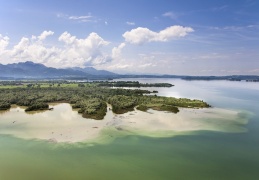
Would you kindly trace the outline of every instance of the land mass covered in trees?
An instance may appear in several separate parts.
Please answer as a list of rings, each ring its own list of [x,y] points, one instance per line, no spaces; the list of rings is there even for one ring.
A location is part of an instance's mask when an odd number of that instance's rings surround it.
[[[66,102],[71,104],[74,109],[78,109],[78,112],[82,114],[83,117],[99,120],[103,119],[107,111],[107,103],[111,104],[113,113],[120,114],[134,110],[135,106],[138,110],[145,111],[151,109],[176,113],[179,111],[178,107],[191,108],[205,108],[211,106],[201,100],[193,100],[184,98],[164,97],[158,96],[153,92],[147,90],[135,89],[109,88],[112,87],[128,87],[170,87],[174,85],[164,83],[146,84],[142,84],[138,82],[95,82],[73,83],[65,81],[47,82],[17,82],[13,81],[9,82],[0,82],[0,110],[6,110],[10,108],[12,104],[28,107],[24,111],[48,110],[49,106],[48,103],[55,102]]]

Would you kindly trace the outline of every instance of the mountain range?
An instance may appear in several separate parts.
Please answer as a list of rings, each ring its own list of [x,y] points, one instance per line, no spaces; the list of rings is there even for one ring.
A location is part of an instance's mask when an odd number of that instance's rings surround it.
[[[80,68],[79,67],[63,69],[59,69],[50,67],[46,67],[46,66],[42,64],[36,63],[29,61],[25,61],[27,62],[22,62],[4,65],[0,63],[0,77],[3,78],[15,78],[13,79],[20,78],[22,79],[27,78],[32,78],[36,79],[47,78],[85,78],[89,79],[108,78],[113,78],[119,75],[117,74],[103,70],[98,70],[92,67]]]
[[[36,63],[29,61],[25,62],[22,62],[4,65],[0,63],[0,79],[4,80],[21,79],[65,79],[78,80],[83,79],[100,80],[120,78],[177,78],[187,80],[221,80],[242,81],[240,80],[259,82],[259,76],[253,75],[241,75],[219,76],[198,76],[176,75],[133,75],[135,74],[129,75],[123,75],[104,70],[98,70],[92,67],[82,68],[78,67],[63,69],[48,67],[42,64]]]

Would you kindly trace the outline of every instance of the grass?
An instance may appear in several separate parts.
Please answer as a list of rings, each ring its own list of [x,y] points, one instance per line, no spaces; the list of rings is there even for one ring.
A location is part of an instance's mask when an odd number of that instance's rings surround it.
[[[20,86],[16,85],[0,85],[0,89],[8,89],[21,88],[26,88],[26,86],[24,85],[18,85]]]

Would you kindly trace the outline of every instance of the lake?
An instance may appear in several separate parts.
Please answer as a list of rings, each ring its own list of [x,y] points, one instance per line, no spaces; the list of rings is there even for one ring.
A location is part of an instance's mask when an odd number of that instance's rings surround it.
[[[183,97],[204,100],[213,106],[212,110],[206,111],[207,114],[218,113],[214,119],[207,116],[200,118],[195,118],[195,113],[186,121],[185,110],[176,115],[162,112],[150,114],[135,111],[118,117],[109,112],[103,121],[96,121],[83,118],[67,104],[52,104],[54,111],[40,112],[33,114],[26,114],[21,107],[14,107],[9,111],[0,112],[0,179],[6,180],[19,179],[23,180],[38,179],[146,179],[154,180],[165,179],[259,179],[259,111],[259,83],[226,81],[188,81],[177,79],[122,79],[151,83],[166,82],[176,85],[170,88],[145,88],[151,90],[159,90],[158,95],[165,96]],[[149,126],[145,131],[132,131],[136,126],[125,126],[125,122],[141,122],[139,127],[145,127],[149,121],[146,117],[159,120],[157,127],[170,128],[174,128],[174,133],[158,134],[154,131],[147,131],[154,128]],[[98,137],[101,128],[115,123],[124,129],[116,132],[115,126],[111,126]],[[174,117],[180,117],[170,126],[166,118],[173,121]],[[235,116],[232,112],[238,112]],[[221,109],[215,112],[214,109]]]

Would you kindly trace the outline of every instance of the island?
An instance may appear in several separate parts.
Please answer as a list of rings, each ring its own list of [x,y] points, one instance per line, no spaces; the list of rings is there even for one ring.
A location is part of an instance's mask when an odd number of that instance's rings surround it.
[[[10,108],[13,103],[19,106],[26,106],[25,111],[50,110],[48,103],[57,102],[66,102],[71,104],[73,108],[77,110],[84,117],[99,120],[103,119],[107,111],[107,103],[111,105],[111,110],[117,114],[122,114],[131,111],[135,108],[141,111],[146,111],[150,109],[175,113],[179,112],[179,107],[188,108],[206,108],[211,106],[209,104],[201,100],[182,98],[156,96],[156,91],[151,91],[140,89],[110,88],[113,87],[172,87],[173,85],[164,83],[144,84],[137,82],[80,82],[58,81],[48,81],[44,82],[32,81],[23,81],[19,82],[2,82],[0,89],[0,110],[6,110]]]

